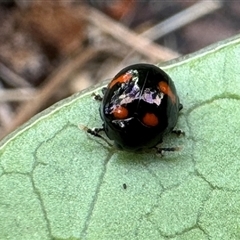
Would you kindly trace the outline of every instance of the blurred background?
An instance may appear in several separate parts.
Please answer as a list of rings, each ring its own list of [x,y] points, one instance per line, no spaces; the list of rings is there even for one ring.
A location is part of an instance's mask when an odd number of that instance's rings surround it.
[[[172,1],[150,0],[114,0],[108,1],[90,0],[86,1],[76,0],[0,0],[0,139],[36,114],[54,103],[94,84],[112,77],[122,68],[127,65],[140,62],[146,62],[155,64],[173,59],[200,49],[208,45],[230,37],[238,33],[240,28],[240,1],[222,1],[214,0],[190,1],[178,0]]]

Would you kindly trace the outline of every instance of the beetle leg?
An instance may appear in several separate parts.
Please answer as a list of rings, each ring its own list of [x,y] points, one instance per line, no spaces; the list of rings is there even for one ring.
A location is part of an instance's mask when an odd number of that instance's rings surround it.
[[[86,126],[82,126],[81,128],[91,135],[95,136],[96,137],[100,138],[106,142],[111,148],[112,146],[113,145],[106,140],[108,139],[105,139],[102,135],[98,134],[103,131],[104,131],[104,130],[103,126],[102,128],[95,128],[91,129]]]
[[[174,147],[164,148],[155,147],[155,148],[158,154],[159,153],[162,157],[164,154],[162,153],[167,152],[171,152],[178,151],[182,148],[178,147]]]
[[[184,135],[185,135],[185,132],[184,131],[175,129],[176,130],[172,130],[172,133],[176,134],[177,136]]]
[[[179,111],[183,109],[183,106],[180,102],[179,105]]]
[[[102,128],[94,128],[92,129],[88,128],[86,129],[87,133],[88,133],[92,135],[97,137],[101,138],[103,137],[99,134],[102,130],[103,131],[105,130]]]
[[[95,93],[92,93],[92,97],[93,96],[95,100],[100,101],[104,100],[102,99],[104,98],[100,95]]]

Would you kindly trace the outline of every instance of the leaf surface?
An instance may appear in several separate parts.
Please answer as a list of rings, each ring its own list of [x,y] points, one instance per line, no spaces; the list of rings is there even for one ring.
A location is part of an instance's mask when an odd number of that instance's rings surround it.
[[[79,128],[79,124],[91,127],[100,127],[102,123],[98,111],[99,103],[93,100],[91,96],[92,92],[101,92],[100,87],[77,94],[56,104],[36,116],[1,142],[0,150],[0,239],[172,239],[176,240],[195,239],[240,239],[240,233],[240,94],[240,38],[238,36],[161,67],[174,79],[183,108],[178,121],[177,128],[185,131],[185,136],[177,137],[171,134],[164,139],[163,147],[182,146],[180,151],[168,153],[162,158],[152,152],[139,154],[119,151],[106,145],[104,141],[94,138]]]

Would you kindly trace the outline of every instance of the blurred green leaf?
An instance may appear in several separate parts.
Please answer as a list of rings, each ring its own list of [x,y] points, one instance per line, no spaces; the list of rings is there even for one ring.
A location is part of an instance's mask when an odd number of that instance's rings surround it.
[[[38,115],[1,142],[0,153],[0,239],[174,239],[240,239],[240,98],[240,36],[222,42],[196,53],[173,62],[163,68],[171,76],[175,83],[184,108],[179,118],[177,128],[184,130],[186,135],[178,138],[169,134],[164,140],[163,146],[183,146],[180,152],[166,153],[162,159],[153,152],[141,154],[129,153],[110,148],[102,141],[86,134],[78,125],[86,125],[91,128],[102,126],[98,111],[98,102],[92,100],[92,91],[100,92],[100,87],[80,93],[58,103]]]

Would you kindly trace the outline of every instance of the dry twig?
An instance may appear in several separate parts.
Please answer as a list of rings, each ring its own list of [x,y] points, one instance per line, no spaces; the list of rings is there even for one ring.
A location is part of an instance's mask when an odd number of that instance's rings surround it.
[[[63,63],[46,79],[44,84],[36,91],[35,98],[23,104],[18,110],[17,114],[9,125],[7,125],[3,132],[0,135],[1,138],[7,135],[17,127],[22,124],[30,118],[39,111],[44,104],[50,99],[54,91],[55,91],[59,88],[67,81],[70,74],[75,71],[96,55],[98,52],[90,47],[83,52],[79,53],[71,59]]]
[[[88,11],[90,12],[87,16],[88,20],[93,24],[103,31],[107,33],[117,40],[130,47],[139,53],[150,58],[152,62],[156,62],[169,60],[177,57],[180,55],[175,52],[167,48],[161,46],[154,43],[150,40],[146,38],[142,37],[131,31],[122,25],[115,21],[102,14],[98,11],[92,8]]]

